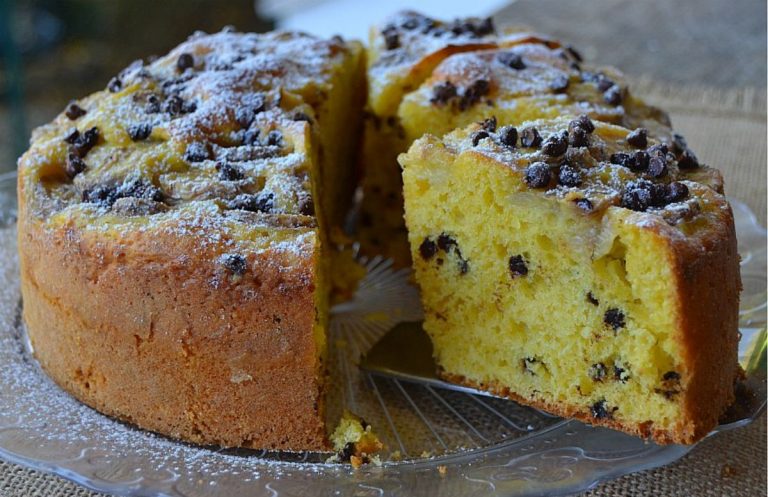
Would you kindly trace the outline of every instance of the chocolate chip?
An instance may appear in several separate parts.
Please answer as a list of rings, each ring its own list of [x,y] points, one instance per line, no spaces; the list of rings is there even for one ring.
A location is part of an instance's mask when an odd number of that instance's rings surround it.
[[[589,145],[589,135],[586,130],[578,126],[571,128],[568,137],[568,141],[570,146],[577,147],[585,147]]]
[[[615,331],[622,328],[626,327],[625,316],[623,312],[616,308],[610,308],[605,312],[603,320],[604,324],[609,326]]]
[[[132,197],[161,202],[164,200],[165,196],[161,190],[142,178],[128,178],[120,185],[115,189],[115,199]]]
[[[610,412],[606,405],[606,400],[601,400],[594,403],[590,408],[591,413],[594,419],[603,419],[611,417],[613,411],[617,410],[617,408],[613,408]]]
[[[87,166],[80,156],[73,152],[68,152],[67,159],[65,169],[67,176],[71,179],[77,175],[85,170]]]
[[[537,162],[528,166],[525,171],[524,178],[527,185],[532,188],[542,188],[547,187],[551,179],[551,172],[549,166],[543,162]]]
[[[644,151],[640,150],[639,151],[635,151],[633,155],[632,154],[633,160],[630,164],[632,166],[634,171],[644,171],[649,168],[649,164],[650,158],[648,153]]]
[[[614,363],[613,369],[614,377],[615,380],[620,381],[625,384],[628,379],[629,379],[629,375],[624,368],[622,368]]]
[[[513,52],[503,52],[497,55],[497,60],[503,65],[511,68],[517,70],[522,70],[527,67],[525,63],[520,55]]]
[[[111,206],[117,198],[115,186],[98,185],[97,186],[84,190],[82,194],[82,202],[98,204],[105,206]]]
[[[568,133],[564,130],[560,132],[551,134],[542,144],[542,152],[547,155],[553,157],[561,156],[567,151],[568,145]]]
[[[492,18],[489,17],[482,20],[474,28],[474,33],[479,36],[483,36],[494,33],[495,29]]]
[[[225,181],[235,181],[242,180],[244,177],[243,171],[238,167],[229,163],[219,163],[217,162],[215,166],[216,170],[220,173],[218,176],[220,180]]]
[[[188,144],[186,150],[184,154],[184,159],[188,162],[201,162],[211,158],[211,153],[209,147],[206,143],[200,142],[193,142]]]
[[[674,133],[672,136],[672,140],[670,144],[670,148],[672,152],[676,155],[683,153],[688,147],[686,139],[680,134]]]
[[[183,53],[179,55],[176,64],[176,66],[179,72],[183,72],[189,68],[193,68],[195,63],[193,55],[189,53]]]
[[[266,109],[266,103],[263,95],[257,94],[254,98],[251,104],[238,108],[235,114],[236,122],[243,128],[248,128],[254,120],[256,115],[262,112]]]
[[[589,369],[588,374],[590,378],[594,381],[602,382],[607,375],[607,371],[606,366],[602,363],[597,363],[592,365]]]
[[[668,185],[665,199],[667,203],[673,203],[680,202],[684,200],[688,197],[689,192],[688,188],[684,183],[678,182],[673,182]]]
[[[83,159],[88,153],[98,142],[100,134],[97,127],[93,127],[78,135],[72,142],[74,151]]]
[[[668,154],[669,150],[666,144],[663,143],[654,145],[648,148],[646,152],[652,157],[656,156],[666,158],[667,154]]]
[[[163,105],[163,111],[173,116],[181,115],[184,103],[183,99],[177,95],[172,95],[167,99]]]
[[[674,371],[669,371],[665,373],[664,374],[662,378],[665,381],[671,381],[669,380],[675,381],[679,381],[681,378],[680,374]]]
[[[149,114],[158,113],[161,111],[161,104],[158,96],[154,95],[148,95],[146,102],[145,112]]]
[[[69,103],[65,110],[65,114],[67,118],[71,120],[75,120],[82,116],[86,114],[86,110],[85,110],[73,101]]]
[[[444,104],[457,96],[457,87],[449,81],[438,84],[433,87],[433,94],[430,100],[430,102],[437,104]]]
[[[148,123],[142,123],[138,124],[132,125],[127,129],[128,134],[132,141],[136,141],[143,140],[147,139],[151,134],[153,129],[152,124]]]
[[[387,50],[393,50],[400,47],[400,42],[399,35],[395,27],[390,27],[381,32],[384,38],[385,46]]]
[[[649,159],[647,171],[650,176],[654,178],[658,178],[662,177],[666,175],[668,171],[666,160],[660,157],[656,156]]]
[[[79,138],[80,134],[79,130],[78,129],[73,127],[73,128],[69,129],[62,139],[65,142],[70,144],[74,144],[77,139]]]
[[[495,116],[485,119],[482,123],[482,128],[490,133],[492,133],[496,131],[497,124],[497,120]]]
[[[651,203],[651,195],[650,188],[638,187],[633,182],[629,182],[622,195],[620,203],[621,207],[640,212],[647,210]]]
[[[565,45],[565,49],[573,58],[579,62],[580,62],[584,61],[581,55],[574,47],[570,45]]]
[[[599,302],[597,298],[595,298],[591,291],[589,292],[588,292],[586,297],[588,302],[593,305],[596,306],[600,305],[599,304]]]
[[[299,112],[294,113],[292,117],[293,121],[303,121],[307,122],[311,124],[312,120],[310,116],[306,113],[301,111],[297,111]]]
[[[537,148],[541,145],[542,141],[541,137],[538,131],[535,127],[529,127],[522,130],[520,138],[521,146],[527,148]]]
[[[696,156],[690,148],[686,148],[680,155],[678,158],[678,167],[681,169],[689,169],[698,168],[700,164]]]
[[[241,210],[253,212],[260,212],[267,213],[271,212],[274,207],[274,195],[270,192],[262,192],[258,194],[242,194],[238,195],[227,203],[227,208],[235,210]]]
[[[583,180],[581,171],[572,167],[567,164],[563,164],[560,168],[558,175],[558,184],[568,187],[576,187],[580,185]]]
[[[283,147],[284,143],[283,142],[283,133],[279,130],[273,130],[268,133],[266,141],[266,145],[272,146]]]
[[[431,259],[437,252],[438,248],[435,242],[429,239],[430,238],[425,238],[419,247],[419,252],[423,260],[427,260]]]
[[[610,105],[616,106],[620,105],[622,101],[622,97],[621,90],[619,86],[614,84],[604,92],[603,97],[604,101]]]
[[[549,87],[553,92],[558,93],[563,93],[568,89],[569,85],[569,78],[565,75],[561,74],[556,76],[553,80],[549,82]]]
[[[594,81],[599,91],[604,92],[609,89],[616,85],[613,81],[602,73],[598,73],[594,78]]]
[[[527,263],[522,255],[515,255],[510,257],[508,265],[513,279],[514,278],[522,276],[526,276],[528,273]]]
[[[592,212],[594,207],[592,203],[589,199],[585,198],[580,198],[575,200],[574,201],[575,205],[580,209],[585,212],[589,213]]]
[[[582,129],[588,133],[592,133],[595,129],[595,125],[587,114],[581,114],[577,119],[570,121],[569,125],[569,129],[572,129],[578,127]]]
[[[315,216],[315,207],[314,202],[311,195],[304,195],[299,202],[299,213],[306,216]]]
[[[115,93],[121,90],[122,88],[122,81],[117,77],[113,77],[108,83],[107,88],[110,93]]]
[[[617,164],[630,169],[634,169],[636,166],[636,164],[634,156],[623,152],[619,152],[610,155],[609,159],[612,164]]]
[[[247,261],[245,257],[239,254],[223,254],[219,259],[221,264],[229,271],[235,275],[241,276],[246,272],[247,268]]]
[[[647,136],[648,130],[645,128],[637,128],[626,136],[626,140],[629,145],[636,148],[647,148]]]
[[[443,251],[448,252],[457,247],[457,243],[455,239],[454,239],[449,235],[443,233],[438,236],[437,242],[437,246]]]
[[[355,446],[353,442],[348,442],[338,453],[338,457],[340,462],[350,462],[351,457],[355,455]]]
[[[465,110],[477,103],[481,98],[489,93],[490,89],[490,83],[486,80],[482,79],[478,79],[465,89],[464,93],[459,103],[460,110]]]
[[[499,142],[503,145],[508,148],[515,148],[517,143],[518,137],[518,133],[516,128],[512,126],[505,126],[498,130],[497,134]]]
[[[473,146],[477,146],[481,140],[489,137],[490,136],[488,132],[484,130],[479,130],[474,132],[473,132],[471,136],[471,141]]]

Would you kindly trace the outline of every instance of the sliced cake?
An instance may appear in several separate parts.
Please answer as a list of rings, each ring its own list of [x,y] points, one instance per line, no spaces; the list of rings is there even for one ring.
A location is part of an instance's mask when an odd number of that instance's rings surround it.
[[[40,365],[59,385],[90,406],[149,430],[198,443],[271,449],[329,450],[324,414],[329,232],[346,210],[353,172],[354,134],[364,91],[361,45],[285,31],[260,35],[226,31],[212,35],[197,35],[153,63],[136,62],[109,82],[108,89],[73,103],[51,123],[34,131],[30,150],[19,160],[19,249],[25,325]]]
[[[554,413],[618,429],[663,443],[693,443],[709,432],[734,397],[733,384],[740,372],[737,360],[738,329],[739,267],[732,212],[722,192],[719,173],[701,165],[679,137],[667,144],[650,137],[645,128],[630,129],[581,115],[525,122],[517,127],[499,125],[494,118],[448,134],[443,139],[429,135],[417,140],[400,161],[403,168],[405,215],[416,279],[421,289],[426,318],[423,326],[431,338],[441,375],[451,381],[487,390]]]
[[[506,31],[496,28],[490,20],[470,19],[443,22],[412,12],[402,12],[386,20],[372,30],[368,58],[369,91],[361,162],[364,168],[363,195],[359,221],[359,232],[362,246],[366,252],[391,256],[398,265],[407,266],[410,262],[402,209],[402,182],[396,157],[425,133],[440,135],[495,115],[498,125],[517,125],[526,120],[557,117],[562,114],[588,114],[595,118],[633,128],[643,126],[654,136],[669,136],[671,132],[666,115],[631,95],[622,75],[614,69],[587,67],[576,51],[544,36],[521,31]]]

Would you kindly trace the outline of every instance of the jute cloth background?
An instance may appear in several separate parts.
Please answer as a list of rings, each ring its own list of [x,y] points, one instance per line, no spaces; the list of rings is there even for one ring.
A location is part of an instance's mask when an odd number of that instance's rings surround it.
[[[634,86],[637,93],[646,96],[647,100],[669,110],[675,127],[685,136],[702,161],[722,169],[725,175],[727,195],[747,201],[764,226],[766,217],[766,101],[764,93],[750,90],[730,91],[676,87],[640,80]],[[760,419],[748,427],[717,435],[702,442],[681,460],[666,467],[629,475],[602,485],[584,495],[593,496],[625,496],[629,497],[682,496],[688,497],[715,496],[749,497],[766,495],[766,418],[764,414]],[[0,461],[0,494],[4,497],[97,497],[105,495],[88,491],[61,478]]]

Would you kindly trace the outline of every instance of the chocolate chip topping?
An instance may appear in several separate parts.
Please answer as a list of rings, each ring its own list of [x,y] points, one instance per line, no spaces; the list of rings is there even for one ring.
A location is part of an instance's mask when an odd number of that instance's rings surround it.
[[[582,183],[583,179],[582,174],[579,170],[574,168],[567,164],[563,164],[560,168],[558,175],[558,184],[568,187],[578,187]]]
[[[684,183],[678,182],[673,182],[668,185],[667,190],[666,201],[669,203],[673,203],[680,202],[684,200],[688,197],[689,192],[688,188]]]
[[[387,50],[392,50],[396,49],[400,47],[400,41],[398,32],[394,26],[389,26],[382,31],[382,35],[384,38],[385,46]]]
[[[71,151],[67,154],[67,159],[65,167],[65,171],[67,175],[71,180],[73,178],[77,175],[85,170],[87,166],[83,160],[75,152]]]
[[[622,103],[622,95],[621,90],[619,86],[615,84],[609,88],[605,91],[603,95],[604,101],[610,105],[617,106]]]
[[[570,121],[569,125],[569,129],[580,128],[589,133],[594,132],[595,128],[594,124],[588,115],[582,113],[577,119]]]
[[[86,111],[75,102],[73,101],[68,104],[65,110],[65,114],[67,118],[71,120],[75,120],[82,116],[86,114]]]
[[[435,242],[429,239],[430,238],[425,238],[419,247],[419,252],[422,259],[427,260],[431,259],[437,252],[438,248]]]
[[[672,140],[670,144],[670,149],[674,155],[678,155],[684,152],[688,147],[686,139],[680,134],[674,133],[672,137]]]
[[[520,55],[513,52],[503,52],[497,55],[497,60],[503,65],[511,68],[517,70],[522,70],[527,67],[525,63]]]
[[[528,275],[528,270],[526,262],[522,255],[514,255],[510,257],[508,265],[510,271],[513,278],[524,276]]]
[[[71,130],[64,138],[64,141],[72,145],[72,149],[79,157],[84,158],[88,153],[98,142],[100,134],[97,127],[93,127],[81,133],[76,129]]]
[[[74,128],[70,128],[67,132],[62,138],[63,141],[70,144],[74,144],[80,135],[79,131],[78,129],[73,127]]]
[[[532,188],[544,188],[550,183],[551,177],[551,172],[549,166],[543,162],[537,162],[528,166],[525,171],[524,178],[527,185]]]
[[[678,158],[678,167],[681,169],[689,169],[698,168],[700,164],[696,156],[690,148],[686,148],[680,155]]]
[[[574,200],[575,205],[584,212],[589,213],[593,211],[594,207],[592,203],[589,199],[585,198],[581,198]]]
[[[647,170],[648,175],[654,178],[660,178],[666,175],[668,171],[666,160],[660,157],[656,156],[649,159]]]
[[[257,128],[252,128],[247,130],[243,134],[242,141],[242,145],[246,145],[248,146],[258,144],[258,139],[260,135],[260,130]]]
[[[500,128],[497,134],[498,139],[501,144],[508,148],[515,148],[517,143],[518,137],[518,133],[516,128],[512,126],[505,126]]]
[[[497,120],[495,116],[485,119],[482,123],[482,128],[490,133],[492,133],[496,131],[497,125]]]
[[[459,107],[461,110],[465,110],[477,103],[481,98],[489,93],[490,89],[490,83],[486,80],[482,79],[478,79],[465,89],[462,97],[459,103]]]
[[[250,105],[246,105],[237,109],[235,116],[236,122],[243,128],[248,128],[254,120],[256,115],[262,112],[266,109],[266,102],[263,95],[257,94]]]
[[[211,153],[208,144],[201,142],[193,142],[188,144],[186,150],[184,154],[184,159],[188,162],[201,162],[211,158]]]
[[[127,131],[132,141],[138,141],[147,139],[151,134],[153,129],[152,124],[148,123],[139,123],[141,124],[130,125]]]
[[[623,312],[616,308],[609,308],[604,315],[603,321],[606,325],[611,327],[615,331],[622,328],[626,327],[625,316]]]
[[[247,261],[245,257],[239,254],[225,254],[220,257],[220,261],[223,266],[234,275],[241,276],[246,272],[247,268]]]
[[[97,204],[103,207],[111,207],[118,199],[129,198],[143,199],[148,201],[163,202],[165,198],[164,194],[161,190],[145,180],[138,178],[129,178],[124,180],[122,184],[118,185],[97,185],[83,191],[82,196],[83,202]]]
[[[593,305],[596,306],[600,305],[599,304],[599,302],[597,298],[595,298],[591,291],[587,293],[586,297],[588,302]]]
[[[645,148],[648,146],[647,137],[648,132],[646,128],[638,128],[633,131],[627,135],[626,140],[629,145],[635,148]]]
[[[665,381],[676,380],[680,380],[681,378],[680,374],[674,371],[669,371],[665,373],[664,374],[662,378]]]
[[[556,93],[564,93],[568,89],[569,85],[569,79],[567,75],[560,74],[555,77],[549,84],[549,88]]]
[[[181,53],[178,58],[176,64],[178,71],[183,73],[187,68],[193,68],[195,63],[193,55],[189,53]]]
[[[520,137],[521,146],[527,148],[537,148],[542,144],[542,139],[538,131],[535,127],[529,127],[522,130]]]
[[[165,102],[163,106],[163,111],[169,114],[173,117],[183,114],[194,112],[197,106],[194,102],[185,102],[179,95],[171,95]]]
[[[246,211],[268,213],[272,211],[274,207],[274,195],[270,192],[261,192],[258,194],[242,194],[238,195],[233,199],[227,202],[227,208],[234,210],[242,210]]]
[[[471,142],[473,146],[477,146],[481,140],[489,137],[490,136],[488,132],[484,130],[479,130],[477,131],[472,133],[471,138]]]
[[[625,384],[628,379],[629,379],[629,375],[624,368],[621,367],[615,364],[614,364],[613,368],[614,378],[615,380],[620,381]]]
[[[113,77],[108,83],[107,88],[110,93],[115,93],[121,90],[122,88],[122,80],[117,77]]]
[[[568,135],[568,142],[570,146],[577,147],[585,147],[589,145],[589,135],[587,131],[580,127],[576,126],[571,129]]]
[[[229,163],[223,163],[217,162],[215,166],[216,170],[219,172],[218,176],[220,180],[225,181],[235,181],[242,180],[244,177],[243,171],[238,167]]]
[[[279,130],[273,130],[268,133],[266,140],[266,144],[269,146],[283,147],[284,145],[282,132]]]
[[[568,134],[565,130],[551,134],[542,144],[542,152],[551,157],[555,157],[563,155],[567,151],[568,145]]]
[[[147,97],[146,101],[145,112],[149,114],[159,113],[161,110],[161,105],[159,97],[152,94]]]
[[[433,94],[430,102],[437,104],[445,104],[449,101],[457,96],[457,88],[454,84],[449,81],[444,81],[446,82],[438,84],[433,87]]]

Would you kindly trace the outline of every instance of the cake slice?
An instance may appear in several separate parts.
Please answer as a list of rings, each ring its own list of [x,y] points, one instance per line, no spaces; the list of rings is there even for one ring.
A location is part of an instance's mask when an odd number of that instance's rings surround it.
[[[731,209],[721,191],[718,172],[699,165],[692,152],[679,139],[667,145],[649,137],[645,129],[630,129],[580,116],[528,121],[517,127],[499,126],[493,118],[448,134],[442,139],[427,134],[399,158],[403,169],[405,216],[415,272],[425,310],[424,328],[430,336],[441,375],[447,380],[487,390],[557,414],[615,428],[663,443],[694,443],[710,431],[734,397],[734,382],[741,371],[737,363],[739,264]]]
[[[364,88],[360,45],[287,32],[258,35],[226,31],[211,35],[197,35],[153,63],[135,63],[109,82],[108,89],[73,103],[51,123],[34,131],[30,148],[19,161],[19,252],[25,325],[36,355],[43,369],[64,389],[95,409],[153,431],[197,443],[285,450],[330,450],[324,408],[330,231],[344,210],[354,166],[347,137],[354,139]]]
[[[555,117],[559,115],[588,113],[591,117],[633,128],[643,126],[654,136],[664,137],[672,135],[665,113],[645,104],[631,94],[622,75],[614,69],[592,67],[583,63],[578,52],[548,37],[530,32],[505,30],[486,20],[473,18],[444,22],[413,12],[401,12],[385,20],[372,30],[368,58],[369,93],[361,162],[364,166],[363,195],[358,229],[364,251],[391,256],[397,265],[408,266],[410,262],[402,206],[402,182],[396,156],[407,150],[411,143],[426,133],[440,136],[457,128],[495,116],[499,125],[518,125],[526,120]]]

